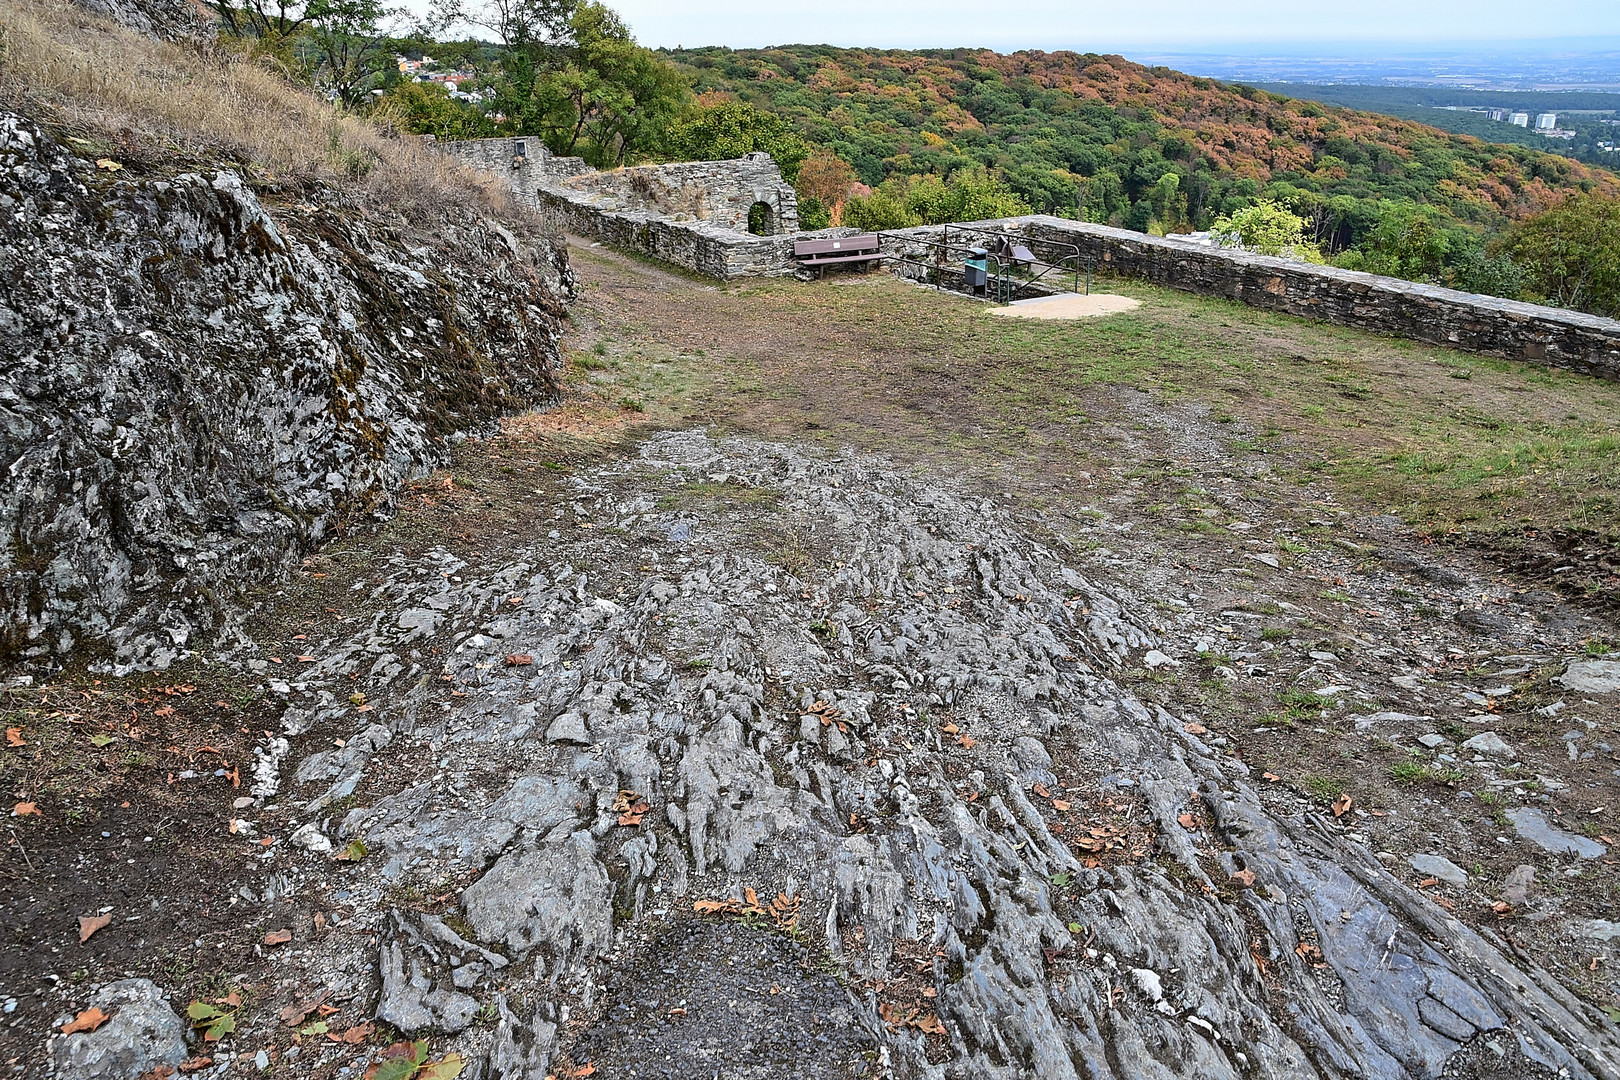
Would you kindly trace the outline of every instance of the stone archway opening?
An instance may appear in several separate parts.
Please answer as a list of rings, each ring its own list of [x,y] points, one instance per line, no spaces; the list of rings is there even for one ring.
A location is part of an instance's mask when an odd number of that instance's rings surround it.
[[[771,204],[763,201],[754,203],[749,209],[747,223],[748,230],[751,234],[763,236],[775,235],[777,231],[777,212]]]

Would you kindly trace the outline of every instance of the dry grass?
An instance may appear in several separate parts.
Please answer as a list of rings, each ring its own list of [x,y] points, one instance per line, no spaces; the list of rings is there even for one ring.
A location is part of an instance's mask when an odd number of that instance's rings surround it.
[[[263,182],[321,180],[384,203],[418,219],[457,204],[530,226],[501,181],[462,165],[411,137],[342,111],[294,84],[262,62],[250,61],[219,47],[150,40],[83,11],[65,0],[0,0],[0,104],[57,126],[118,145],[129,154],[158,160],[235,158]]]

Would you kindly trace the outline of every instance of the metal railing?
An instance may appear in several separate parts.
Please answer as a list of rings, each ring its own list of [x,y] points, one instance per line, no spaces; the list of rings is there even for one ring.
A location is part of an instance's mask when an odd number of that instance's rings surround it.
[[[985,297],[1003,304],[1025,296],[1067,291],[1089,294],[1092,258],[1083,254],[1077,245],[962,225],[945,224],[938,238],[879,231],[879,244],[893,252],[884,254],[885,261],[918,270],[924,282],[940,289],[980,295],[967,284],[967,256],[985,248],[986,276]],[[1017,261],[1006,256],[1017,245],[1026,248],[1034,259]],[[903,253],[906,247],[923,247],[927,252],[921,257]],[[990,245],[973,238],[992,239],[1001,250],[990,250]]]

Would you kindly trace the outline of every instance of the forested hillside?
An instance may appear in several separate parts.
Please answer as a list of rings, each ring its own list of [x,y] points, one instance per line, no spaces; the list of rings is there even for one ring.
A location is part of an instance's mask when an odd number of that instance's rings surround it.
[[[793,46],[764,50],[690,49],[665,54],[691,75],[697,93],[734,98],[790,118],[808,142],[833,149],[870,186],[895,176],[948,174],[965,166],[993,169],[1033,208],[1146,230],[1201,228],[1261,198],[1273,198],[1304,216],[1331,253],[1367,243],[1392,216],[1419,217],[1458,248],[1551,206],[1573,191],[1620,192],[1615,175],[1557,155],[1448,134],[1418,123],[1299,100],[1094,54],[962,50],[916,52]]]

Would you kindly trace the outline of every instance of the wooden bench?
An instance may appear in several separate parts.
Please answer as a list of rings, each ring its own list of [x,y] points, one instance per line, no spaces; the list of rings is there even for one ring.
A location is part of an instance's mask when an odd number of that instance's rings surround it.
[[[827,265],[858,262],[871,264],[882,260],[879,237],[875,234],[862,234],[839,238],[798,241],[794,242],[794,257],[800,266],[806,268],[815,268],[818,279]]]

